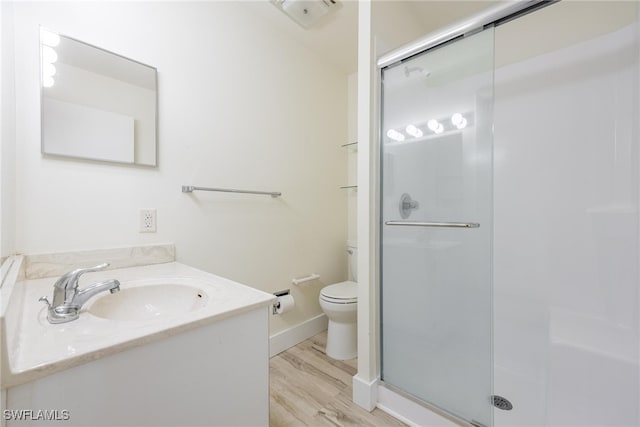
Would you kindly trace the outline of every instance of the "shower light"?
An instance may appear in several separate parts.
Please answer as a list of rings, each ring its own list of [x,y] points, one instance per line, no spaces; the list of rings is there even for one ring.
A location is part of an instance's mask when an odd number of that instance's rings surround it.
[[[386,134],[390,139],[397,141],[403,141],[405,140],[405,136],[401,133],[393,129],[389,129]]]
[[[60,42],[60,37],[58,34],[51,32],[47,30],[41,29],[41,43],[48,46],[53,47],[57,46]]]
[[[437,120],[433,119],[432,119],[428,121],[427,124],[428,128],[435,133],[439,126],[441,126],[439,122]]]
[[[52,47],[48,46],[43,46],[42,49],[42,58],[44,63],[48,63],[52,64],[56,62],[58,58],[58,56],[56,52]]]
[[[422,137],[423,136],[423,132],[413,124],[409,124],[405,129],[406,133],[416,138]]]

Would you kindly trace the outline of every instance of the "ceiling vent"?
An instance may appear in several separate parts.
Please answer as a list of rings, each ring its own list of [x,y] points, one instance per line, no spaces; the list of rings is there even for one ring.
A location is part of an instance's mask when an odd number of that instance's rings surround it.
[[[303,28],[308,29],[316,23],[323,17],[331,13],[339,7],[338,3],[334,0],[272,0],[273,4],[275,5]]]

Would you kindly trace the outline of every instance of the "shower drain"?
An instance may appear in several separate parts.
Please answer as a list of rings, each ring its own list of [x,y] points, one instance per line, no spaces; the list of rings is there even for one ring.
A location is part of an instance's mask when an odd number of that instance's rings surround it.
[[[493,395],[492,398],[492,404],[497,408],[503,410],[509,410],[513,409],[513,405],[505,398],[501,396],[497,395]]]

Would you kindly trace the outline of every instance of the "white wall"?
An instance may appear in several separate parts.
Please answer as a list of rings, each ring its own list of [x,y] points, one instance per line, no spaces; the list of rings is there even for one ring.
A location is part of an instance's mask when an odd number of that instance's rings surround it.
[[[178,260],[269,292],[291,287],[298,304],[292,313],[272,318],[272,334],[321,313],[317,298],[321,285],[346,279],[347,263],[344,247],[347,236],[346,196],[338,187],[346,181],[346,151],[339,146],[347,140],[347,78],[330,66],[250,13],[250,5],[227,2],[187,3],[151,3],[143,2],[85,3],[15,3],[18,167],[17,186],[17,250],[29,253],[118,246],[171,241],[176,242]],[[125,167],[99,163],[43,158],[40,153],[39,120],[38,24],[159,68],[159,169]],[[188,195],[180,192],[182,184],[281,191],[281,198],[198,192]],[[140,208],[157,208],[158,234],[138,234],[138,217]],[[321,274],[321,282],[297,289],[289,279],[313,272]]]
[[[15,187],[16,171],[15,162],[16,138],[15,115],[16,111],[15,102],[15,94],[13,46],[13,7],[11,2],[0,2],[1,23],[0,42],[1,42],[0,73],[1,80],[0,85],[1,108],[0,125],[1,132],[0,139],[1,144],[0,149],[0,259],[15,252],[15,223],[16,219],[15,212]]]
[[[13,13],[12,4],[5,2],[0,2],[0,134],[0,264],[4,261],[5,257],[12,254],[15,249],[15,110],[14,93],[15,95],[13,48]],[[0,412],[6,408],[6,390],[0,390]],[[0,355],[0,367],[3,362],[1,353]],[[0,425],[5,425],[4,421],[0,421]]]
[[[376,54],[381,55],[423,36],[478,13],[487,8],[494,5],[500,0],[431,0],[427,1],[384,0],[372,2],[372,15],[371,19],[373,34],[376,40]]]
[[[411,1],[401,1],[371,1],[371,21],[372,35],[375,40],[375,52],[377,56],[390,51],[423,35],[433,30],[421,24],[418,14],[416,14]],[[374,63],[377,58],[372,58]]]

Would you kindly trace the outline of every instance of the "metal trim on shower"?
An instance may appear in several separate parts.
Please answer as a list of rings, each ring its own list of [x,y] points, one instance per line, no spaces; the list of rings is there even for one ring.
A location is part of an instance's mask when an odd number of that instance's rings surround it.
[[[378,68],[383,68],[401,61],[419,53],[467,34],[483,29],[487,25],[495,24],[509,20],[518,15],[532,11],[559,1],[560,0],[529,0],[527,1],[509,1],[498,5],[486,11],[465,20],[459,21],[450,26],[427,35],[379,57],[377,64]]]

